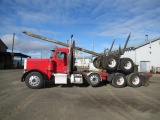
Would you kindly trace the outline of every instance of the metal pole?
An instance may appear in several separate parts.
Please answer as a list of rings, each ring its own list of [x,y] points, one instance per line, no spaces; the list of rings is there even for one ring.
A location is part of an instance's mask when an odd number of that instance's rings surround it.
[[[69,45],[69,40],[67,40],[67,45]]]
[[[13,37],[12,48],[12,55],[13,53],[14,45],[14,41],[15,33],[13,33]]]
[[[14,61],[14,52],[13,54],[14,47],[14,43],[15,33],[13,33],[13,38],[12,47],[12,51],[11,55],[12,59],[12,67],[13,69]]]

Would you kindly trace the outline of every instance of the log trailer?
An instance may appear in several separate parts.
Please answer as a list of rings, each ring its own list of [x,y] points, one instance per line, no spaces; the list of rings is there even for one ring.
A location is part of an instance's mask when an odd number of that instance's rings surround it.
[[[72,41],[73,34],[72,36],[71,34],[70,40],[70,44],[68,44],[55,40],[50,39],[42,36],[25,31],[23,33],[29,36],[44,40],[46,41],[55,43],[66,47],[63,48],[59,47],[55,47],[52,51],[51,49],[51,54],[50,58],[46,59],[33,59],[29,58],[24,60],[24,72],[21,78],[21,81],[26,83],[26,86],[33,89],[38,89],[42,87],[48,79],[49,80],[54,80],[55,85],[56,84],[83,84],[85,80],[90,85],[94,87],[99,85],[99,83],[103,81],[107,81],[111,83],[111,85],[112,85],[117,88],[121,88],[127,86],[127,85],[133,87],[148,86],[149,82],[149,77],[151,77],[151,73],[145,74],[147,73],[138,73],[138,71],[137,67],[130,58],[120,58],[124,53],[128,42],[130,37],[130,33],[127,39],[123,49],[122,50],[120,46],[118,52],[112,52],[112,48],[114,43],[114,40],[113,42],[110,49],[108,53],[107,54],[105,50],[104,53],[105,54],[101,54],[75,46],[75,41]],[[93,63],[95,67],[99,69],[103,69],[103,72],[85,71],[77,71],[77,69],[74,65],[75,61],[75,50],[78,50],[97,56],[94,60]]]

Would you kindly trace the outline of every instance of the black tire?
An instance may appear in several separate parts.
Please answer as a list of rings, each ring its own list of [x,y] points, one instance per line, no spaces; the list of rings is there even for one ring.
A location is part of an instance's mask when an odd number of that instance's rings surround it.
[[[142,84],[142,80],[139,74],[137,73],[132,73],[128,75],[127,80],[127,84],[132,87],[140,87]]]
[[[44,80],[42,75],[38,72],[31,72],[26,76],[25,80],[26,86],[33,89],[38,89],[42,87],[44,83]]]
[[[129,58],[121,58],[120,61],[120,69],[125,73],[130,73],[134,71],[134,65],[133,61]]]
[[[105,56],[103,57],[101,63],[102,61],[102,67],[105,71],[106,69],[106,61],[107,57]]]
[[[100,74],[95,73],[91,73],[88,77],[87,75],[87,80],[88,84],[89,84],[93,87],[94,87],[98,85],[99,85],[99,84],[101,80],[100,76],[98,75]]]
[[[125,75],[121,73],[115,73],[115,74],[112,80],[112,85],[117,88],[122,88],[126,86],[127,82]]]
[[[112,72],[117,70],[118,64],[118,58],[117,58],[114,56],[106,56],[106,61],[105,62],[106,66],[106,70],[109,72]]]
[[[93,60],[93,64],[95,68],[99,69],[100,67],[100,59],[101,58],[97,57]]]

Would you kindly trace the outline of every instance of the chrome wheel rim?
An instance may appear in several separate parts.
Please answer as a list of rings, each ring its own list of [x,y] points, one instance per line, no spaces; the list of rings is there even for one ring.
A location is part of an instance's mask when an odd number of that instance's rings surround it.
[[[30,77],[29,80],[29,84],[32,86],[38,86],[40,82],[40,78],[38,76],[34,76],[34,75]]]
[[[100,78],[96,75],[92,75],[90,78],[91,83],[95,84],[98,83],[99,79]]]

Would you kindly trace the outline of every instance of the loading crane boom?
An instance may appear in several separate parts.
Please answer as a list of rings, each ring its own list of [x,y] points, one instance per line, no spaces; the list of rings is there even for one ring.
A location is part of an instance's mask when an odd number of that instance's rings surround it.
[[[69,47],[69,45],[65,43],[55,40],[45,37],[35,34],[25,31],[23,33],[29,36],[33,37],[44,40],[50,42],[61,45],[67,47]],[[102,54],[97,53],[83,48],[75,46],[74,48],[77,50],[85,52],[96,56],[101,56]]]

